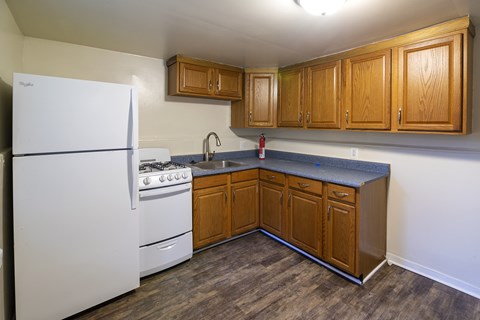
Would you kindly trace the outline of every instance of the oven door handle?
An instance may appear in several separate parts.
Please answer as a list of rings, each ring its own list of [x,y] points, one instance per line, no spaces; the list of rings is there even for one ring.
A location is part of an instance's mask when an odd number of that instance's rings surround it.
[[[140,198],[152,197],[153,196],[162,195],[171,193],[175,193],[185,191],[190,191],[192,187],[192,183],[187,183],[185,184],[177,185],[173,186],[157,188],[156,189],[144,190],[140,191]]]

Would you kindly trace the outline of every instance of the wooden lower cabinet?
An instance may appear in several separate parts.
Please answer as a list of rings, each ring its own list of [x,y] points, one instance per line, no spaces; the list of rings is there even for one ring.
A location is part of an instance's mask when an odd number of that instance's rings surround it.
[[[299,248],[318,257],[322,256],[322,201],[321,197],[294,190],[289,190],[288,201],[288,241]]]
[[[355,207],[353,206],[330,200],[328,201],[326,231],[326,247],[324,257],[326,261],[350,273],[355,273],[355,252],[356,244],[355,240],[356,236],[355,215]]]
[[[258,180],[251,180],[232,184],[231,191],[231,197],[232,201],[231,210],[232,223],[231,230],[232,235],[238,235],[255,229],[259,227],[258,192]]]
[[[193,197],[193,233],[194,249],[198,249],[249,231],[260,228],[288,242],[302,250],[358,278],[365,277],[385,260],[386,242],[387,178],[382,178],[365,184],[357,188],[314,180],[263,169],[255,169],[224,174],[195,178]]]
[[[285,231],[285,227],[286,223],[285,218],[284,201],[285,187],[283,186],[271,183],[260,181],[260,227],[265,230],[281,238],[286,238]]]
[[[228,236],[228,202],[227,185],[208,188],[194,191],[193,196],[193,233],[194,249],[202,247],[227,238]]]

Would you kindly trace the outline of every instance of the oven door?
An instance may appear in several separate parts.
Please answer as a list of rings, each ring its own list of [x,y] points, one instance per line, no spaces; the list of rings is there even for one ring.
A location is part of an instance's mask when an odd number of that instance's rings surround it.
[[[192,183],[188,183],[178,185],[140,191],[140,209],[139,213],[140,223],[140,247],[168,239],[183,234],[192,230]]]

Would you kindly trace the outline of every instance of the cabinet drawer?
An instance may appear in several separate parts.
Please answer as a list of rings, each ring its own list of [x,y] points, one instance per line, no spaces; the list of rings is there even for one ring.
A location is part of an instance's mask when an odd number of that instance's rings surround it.
[[[290,176],[289,174],[288,179],[288,184],[289,188],[299,189],[300,190],[320,195],[322,194],[322,182],[320,181],[300,177],[296,176]]]
[[[355,188],[344,186],[333,184],[328,184],[328,197],[332,199],[336,199],[347,202],[354,203],[355,203]]]
[[[259,175],[261,180],[263,180],[275,183],[282,185],[285,185],[286,179],[285,174],[273,171],[267,170],[265,170],[261,169]]]
[[[194,178],[193,182],[194,190],[210,187],[218,186],[222,185],[226,185],[228,181],[228,174],[222,174],[218,175],[215,175],[202,177]]]
[[[250,170],[247,170],[235,172],[234,171],[231,175],[232,179],[232,183],[241,182],[241,181],[256,180],[258,179],[258,169],[254,169]]]

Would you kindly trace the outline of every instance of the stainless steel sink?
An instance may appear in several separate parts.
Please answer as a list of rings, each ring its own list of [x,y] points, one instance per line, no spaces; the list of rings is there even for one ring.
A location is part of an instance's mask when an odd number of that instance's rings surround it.
[[[204,161],[191,165],[198,168],[203,169],[212,170],[219,169],[223,169],[232,167],[236,167],[244,165],[244,164],[237,162],[229,160],[216,160],[212,161]]]

